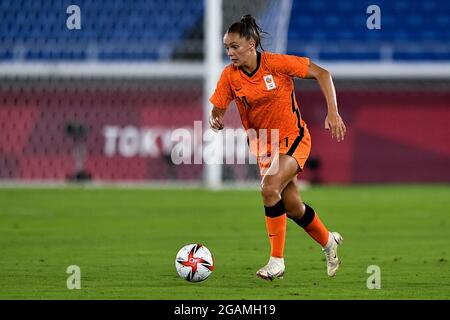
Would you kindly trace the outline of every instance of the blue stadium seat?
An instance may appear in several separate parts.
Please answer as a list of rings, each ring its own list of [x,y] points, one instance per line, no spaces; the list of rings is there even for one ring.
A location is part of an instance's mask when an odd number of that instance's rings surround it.
[[[432,52],[423,51],[419,51],[417,52],[395,52],[394,54],[394,58],[395,60],[404,61],[415,61],[419,60],[424,61],[446,61],[450,60],[450,51]]]
[[[190,3],[187,11],[185,1],[173,0],[115,0],[101,1],[81,0],[75,1],[81,10],[81,30],[67,30],[66,25],[67,14],[66,9],[71,3],[64,0],[1,0],[0,5],[0,49],[4,47],[9,49],[1,51],[0,60],[11,59],[11,54],[6,54],[19,44],[29,51],[25,55],[26,59],[37,60],[71,60],[86,59],[88,52],[73,51],[65,49],[66,45],[77,46],[86,50],[93,46],[100,52],[98,59],[160,59],[156,45],[152,52],[132,52],[129,48],[141,43],[149,43],[156,42],[171,51],[186,38],[190,31],[201,18],[203,11],[203,1],[194,1]],[[108,51],[112,46],[113,52]]]
[[[64,0],[1,0],[0,5],[0,60],[12,60],[17,46],[26,50],[25,57],[31,60],[71,60],[88,59],[92,50],[99,53],[96,58],[103,60],[148,60],[169,59],[202,21],[203,1],[163,0],[111,0],[105,1],[77,0],[76,4],[81,8],[81,17],[82,29],[70,31],[66,27],[66,8],[71,3]],[[392,58],[402,60],[408,59],[427,60],[431,59],[446,60],[445,49],[435,44],[443,45],[450,52],[450,0],[429,0],[425,1],[403,0],[377,0],[376,4],[381,8],[381,30],[368,30],[366,26],[367,15],[366,8],[375,2],[371,0],[323,0],[307,1],[293,0],[293,4],[288,34],[288,53],[301,54],[308,45],[318,48],[319,56],[327,60],[378,60],[383,56],[378,52],[360,52],[361,47],[379,48],[389,46],[396,52]],[[407,45],[423,48],[420,54],[413,50],[404,50]],[[344,43],[340,50],[329,50],[330,46],[338,47]]]
[[[375,2],[381,9],[381,30],[369,30],[366,26],[366,22],[369,15],[365,13],[368,6],[375,3],[370,0],[355,1],[351,0],[342,0],[298,1],[294,0],[288,35],[288,54],[301,54],[306,46],[312,46],[319,49],[319,58],[326,60],[379,60],[383,55],[379,52],[363,52],[358,49],[362,47],[378,48],[389,47],[394,49],[393,60],[449,60],[450,42],[450,0],[430,0],[424,1],[402,0],[379,0]],[[415,50],[403,51],[408,45],[413,48],[418,46],[424,49],[419,53],[411,53]],[[331,44],[335,48],[342,43],[346,43],[340,50],[329,50]],[[353,46],[355,50],[349,50],[349,46]]]

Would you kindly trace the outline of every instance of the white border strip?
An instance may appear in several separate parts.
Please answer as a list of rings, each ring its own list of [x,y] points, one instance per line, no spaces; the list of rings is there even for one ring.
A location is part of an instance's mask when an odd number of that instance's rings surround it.
[[[185,180],[179,181],[169,180],[162,182],[150,181],[117,180],[119,181],[106,181],[98,180],[83,182],[68,182],[64,180],[0,180],[0,190],[5,189],[87,189],[91,190],[114,189],[146,189],[169,190],[201,189],[210,191],[214,191],[204,184],[203,184],[201,180]],[[246,190],[258,190],[260,185],[258,180],[245,181],[224,182],[218,190],[235,190],[239,189]],[[299,187],[305,189],[310,186],[307,181],[299,180]]]
[[[82,62],[78,63],[70,62],[62,63],[0,63],[0,76],[38,77],[108,77],[131,78],[198,78],[203,76],[204,72],[204,65],[201,63],[178,63],[174,62],[166,63],[137,63],[133,62],[115,63],[102,63]]]
[[[96,63],[84,62],[82,63],[0,63],[0,76],[17,77],[75,77],[98,78],[106,77],[115,78],[176,78],[180,79],[193,78],[201,78],[208,69],[204,63],[175,62],[165,63]],[[356,62],[350,63],[331,63],[319,61],[314,62],[330,71],[334,78],[359,78],[366,79],[379,77],[380,78],[396,78],[400,77],[411,78],[446,78],[450,79],[450,63],[438,63],[434,62],[424,63],[360,63]]]
[[[364,79],[375,78],[399,78],[403,77],[408,78],[446,78],[450,79],[450,63],[438,63],[434,62],[424,63],[326,63],[316,62],[320,65],[329,70],[334,78],[360,78]]]

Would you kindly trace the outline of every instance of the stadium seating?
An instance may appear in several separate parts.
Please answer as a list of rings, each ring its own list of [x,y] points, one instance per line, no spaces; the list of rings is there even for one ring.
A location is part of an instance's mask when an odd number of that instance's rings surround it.
[[[66,26],[68,1],[60,0],[1,0],[0,5],[0,61],[56,61],[67,60],[74,61],[95,59],[109,61],[147,60],[199,59],[204,46],[195,42],[203,23],[203,1],[161,0],[119,0],[97,1],[80,0],[76,2],[81,9],[81,30],[68,30]],[[381,30],[368,30],[366,26],[367,15],[366,10],[374,1],[332,0],[307,1],[293,0],[288,36],[288,54],[306,54],[320,60],[450,60],[450,2],[446,0],[415,1],[411,0],[380,0],[375,3],[381,7]],[[180,46],[191,51],[199,51],[200,55],[179,52]]]
[[[60,0],[5,0],[0,2],[0,60],[7,60],[74,60],[96,59],[105,60],[162,60],[170,58],[173,50],[185,35],[202,16],[203,8],[202,0],[189,2],[189,10],[185,10],[186,2],[177,0],[123,0],[93,1],[84,0],[76,1],[81,10],[81,30],[69,30],[66,26],[66,19],[70,16],[65,12],[70,3]]]
[[[322,60],[415,60],[450,60],[450,2],[443,0],[415,1],[411,0],[354,1],[350,0],[331,1],[326,0],[314,1],[293,1],[288,40],[288,52],[294,54],[304,54]],[[366,14],[367,7],[375,3],[381,8],[381,29],[369,30],[365,24],[370,14]]]

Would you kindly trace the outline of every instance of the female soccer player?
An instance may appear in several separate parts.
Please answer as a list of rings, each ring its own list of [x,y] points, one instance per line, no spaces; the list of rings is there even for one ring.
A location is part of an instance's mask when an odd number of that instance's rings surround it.
[[[269,280],[283,277],[285,269],[283,255],[286,230],[286,215],[300,226],[317,242],[321,245],[327,259],[327,272],[329,276],[334,276],[338,270],[340,262],[337,255],[337,247],[344,241],[340,233],[328,231],[313,208],[301,201],[296,182],[296,176],[302,170],[310,152],[311,138],[305,122],[301,116],[294,92],[294,77],[316,79],[327,102],[328,113],[325,119],[325,128],[331,131],[331,136],[339,142],[344,139],[346,128],[338,111],[334,85],[329,72],[311,62],[309,58],[265,52],[261,46],[261,35],[263,32],[251,15],[245,15],[240,21],[231,25],[223,37],[224,45],[231,62],[223,71],[210,101],[214,105],[210,117],[210,126],[215,130],[221,130],[224,126],[223,118],[230,101],[235,100],[245,130],[278,130],[279,138],[278,152],[269,163],[258,156],[258,163],[262,171],[261,192],[265,210],[266,225],[271,247],[271,252],[268,264],[257,271],[257,276]]]

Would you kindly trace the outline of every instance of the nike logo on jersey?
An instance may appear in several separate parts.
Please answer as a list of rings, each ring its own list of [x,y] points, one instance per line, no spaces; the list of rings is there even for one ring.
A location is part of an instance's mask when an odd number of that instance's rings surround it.
[[[276,84],[275,83],[272,75],[267,75],[263,77],[266,87],[269,90],[275,89],[276,88]]]

